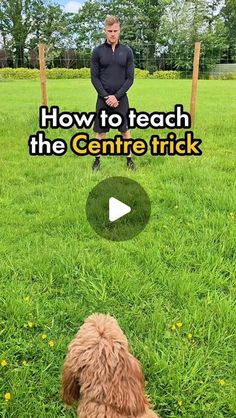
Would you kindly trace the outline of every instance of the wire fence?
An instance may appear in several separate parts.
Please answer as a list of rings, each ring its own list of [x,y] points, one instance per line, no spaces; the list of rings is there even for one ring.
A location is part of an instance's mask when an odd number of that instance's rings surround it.
[[[178,71],[181,78],[192,78],[194,48],[183,48],[173,52],[166,51],[164,47],[160,48],[157,44],[153,44],[140,42],[133,42],[129,45],[132,49],[134,54],[135,64],[136,68],[147,70],[151,73],[158,71]],[[222,75],[230,73],[236,73],[236,44],[235,47],[219,50],[208,50],[206,46],[202,47],[201,53],[199,73],[199,78],[206,78],[210,75]],[[68,68],[77,69],[85,67],[90,67],[92,49],[86,48],[63,48],[59,49],[50,45],[46,45],[46,66],[48,69],[55,68]],[[10,49],[0,45],[0,68],[10,67],[15,68],[23,67],[26,68],[39,68],[39,55],[38,48],[24,48],[19,44]]]

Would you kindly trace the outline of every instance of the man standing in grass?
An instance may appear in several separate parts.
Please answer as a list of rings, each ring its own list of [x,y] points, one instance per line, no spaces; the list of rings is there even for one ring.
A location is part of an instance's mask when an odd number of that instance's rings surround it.
[[[118,20],[115,16],[108,16],[105,20],[105,28],[106,38],[105,42],[94,49],[92,54],[91,69],[91,80],[98,94],[96,106],[96,117],[94,125],[94,130],[97,134],[96,138],[100,140],[105,138],[106,133],[109,132],[109,127],[101,127],[99,122],[98,113],[104,109],[108,115],[115,113],[119,113],[123,118],[123,122],[119,129],[124,139],[131,139],[130,129],[128,131],[127,114],[129,107],[128,97],[126,93],[133,83],[134,77],[134,60],[132,50],[128,47],[119,42],[120,30],[120,24]],[[93,171],[100,170],[100,156],[97,156],[92,166]],[[131,158],[131,154],[127,158],[127,167],[132,170],[135,170],[135,165]]]

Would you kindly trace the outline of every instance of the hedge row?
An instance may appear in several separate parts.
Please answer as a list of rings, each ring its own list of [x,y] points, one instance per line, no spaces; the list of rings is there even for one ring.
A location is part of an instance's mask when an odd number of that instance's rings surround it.
[[[48,79],[57,79],[90,78],[90,69],[88,68],[73,69],[59,68],[54,68],[52,69],[47,69],[46,74]],[[0,79],[27,79],[35,80],[39,79],[39,69],[17,68],[2,68],[0,71]]]
[[[59,68],[55,68],[51,69],[46,70],[48,80],[49,79],[73,79],[84,78],[82,79],[90,78],[90,69],[88,68],[73,69]],[[0,71],[0,80],[9,79],[18,79],[35,80],[39,79],[39,69],[17,68],[2,68]],[[154,73],[150,74],[148,70],[142,70],[135,67],[135,78],[138,79],[181,79],[181,72],[177,71],[155,71]],[[217,74],[209,75],[209,79],[236,80],[236,73],[228,73],[226,74]]]
[[[90,78],[90,69],[88,68],[73,69],[59,68],[55,68],[51,69],[46,69],[47,79],[59,79]],[[39,78],[39,69],[17,68],[2,68],[0,71],[0,79],[27,79],[35,80]],[[175,79],[180,78],[180,72],[174,71],[157,71],[152,74],[149,73],[149,71],[135,68],[135,78],[139,79],[154,78]]]
[[[220,79],[221,80],[236,80],[236,71],[235,73],[231,72],[232,73],[217,74],[213,74],[209,76],[209,79],[216,80]]]

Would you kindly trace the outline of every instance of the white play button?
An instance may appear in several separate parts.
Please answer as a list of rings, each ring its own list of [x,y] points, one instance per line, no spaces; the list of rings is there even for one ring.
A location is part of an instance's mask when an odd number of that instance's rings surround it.
[[[143,230],[147,224],[151,213],[151,205],[149,197],[141,185],[132,179],[118,176],[119,177],[110,177],[100,182],[90,191],[86,204],[86,213],[88,221],[96,233],[102,237],[111,241],[125,241],[133,238]]]
[[[125,204],[117,199],[113,197],[109,198],[109,221],[112,222],[113,222],[119,219],[127,214],[131,212],[131,207]]]

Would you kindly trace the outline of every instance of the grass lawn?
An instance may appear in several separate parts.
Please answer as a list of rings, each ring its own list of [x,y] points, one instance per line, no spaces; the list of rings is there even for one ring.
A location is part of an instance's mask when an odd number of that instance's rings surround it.
[[[38,130],[39,83],[35,81],[12,81],[0,83],[0,283],[0,417],[29,418],[75,417],[74,412],[65,408],[60,399],[60,372],[68,344],[85,318],[96,311],[115,315],[128,338],[133,352],[144,365],[147,390],[156,409],[163,418],[236,418],[236,345],[235,216],[235,191],[236,81],[201,81],[199,83],[195,137],[201,138],[203,155],[199,157],[153,157],[149,154],[135,159],[138,166],[137,173],[128,173],[123,157],[103,157],[101,172],[91,173],[92,157],[78,157],[70,151],[63,157],[30,157],[28,150],[28,137]],[[111,242],[97,236],[86,221],[85,204],[89,191],[101,180],[118,174],[137,180],[149,194],[152,204],[152,214],[146,229],[133,240],[122,242]],[[137,80],[129,93],[130,105],[140,111],[171,111],[176,103],[182,103],[189,110],[191,82],[187,80]],[[61,111],[94,111],[95,93],[88,80],[49,80],[48,85],[49,105],[59,105]],[[47,130],[49,139],[63,138],[68,142],[77,129],[68,130]],[[160,131],[148,130],[134,130],[133,137],[142,137],[148,141],[151,135]],[[4,397],[8,392],[12,398],[7,401]]]

